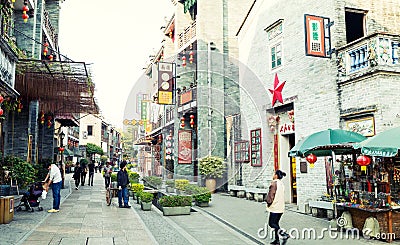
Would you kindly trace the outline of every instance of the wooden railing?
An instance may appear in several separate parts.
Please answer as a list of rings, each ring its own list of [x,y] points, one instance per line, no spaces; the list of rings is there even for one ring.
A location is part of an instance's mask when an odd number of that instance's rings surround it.
[[[196,37],[196,21],[193,21],[189,26],[185,28],[183,32],[182,32],[177,35],[178,43],[178,48],[181,48],[186,46],[190,43],[192,39]]]
[[[47,38],[50,38],[52,42],[55,47],[51,47],[54,48],[56,51],[58,47],[58,35],[55,29],[52,25],[50,20],[49,15],[46,9],[44,9],[43,20],[44,25],[46,29],[47,33],[50,36]]]

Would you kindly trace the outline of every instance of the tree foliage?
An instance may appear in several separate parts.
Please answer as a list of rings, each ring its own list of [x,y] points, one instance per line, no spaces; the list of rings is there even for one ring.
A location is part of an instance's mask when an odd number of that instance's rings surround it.
[[[86,147],[86,151],[87,155],[90,155],[91,156],[95,154],[103,155],[104,153],[102,148],[101,147],[91,143],[87,143]]]

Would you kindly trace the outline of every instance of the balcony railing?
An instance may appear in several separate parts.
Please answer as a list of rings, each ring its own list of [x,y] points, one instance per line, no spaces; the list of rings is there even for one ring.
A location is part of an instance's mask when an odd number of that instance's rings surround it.
[[[180,50],[180,48],[188,46],[192,39],[196,37],[196,23],[194,20],[189,26],[184,29],[184,31],[178,34],[178,47]]]
[[[51,39],[51,41],[54,46],[55,47],[53,47],[56,51],[58,47],[58,35],[55,29],[52,25],[50,20],[49,15],[46,9],[44,9],[44,14],[43,16],[44,20],[44,25],[49,39]]]
[[[400,36],[396,35],[381,34],[377,33],[358,40],[338,49],[337,56],[337,66],[340,80],[347,80],[362,76],[378,70],[391,71],[396,70],[400,72],[399,58],[400,42],[399,44]]]

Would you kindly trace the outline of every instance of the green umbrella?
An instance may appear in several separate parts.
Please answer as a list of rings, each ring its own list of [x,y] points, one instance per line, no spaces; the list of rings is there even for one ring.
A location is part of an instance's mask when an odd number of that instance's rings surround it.
[[[354,148],[357,149],[361,148],[361,153],[371,156],[388,157],[392,157],[398,154],[400,147],[400,127],[396,127],[382,132],[364,141],[354,145]]]
[[[317,156],[328,156],[332,155],[332,151],[336,154],[347,154],[353,152],[353,145],[350,143],[355,143],[363,141],[367,138],[359,133],[340,129],[328,129],[326,130],[320,131],[312,134],[301,140],[289,151],[289,156],[298,156],[303,157],[308,154],[313,153]]]

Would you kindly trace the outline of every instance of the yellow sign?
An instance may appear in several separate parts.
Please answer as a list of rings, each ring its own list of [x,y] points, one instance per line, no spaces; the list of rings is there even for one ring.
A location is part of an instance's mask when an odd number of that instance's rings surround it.
[[[159,91],[158,94],[158,103],[161,104],[173,104],[173,96],[172,92],[166,91]]]
[[[147,132],[145,133],[150,133],[152,130],[152,124],[148,121],[147,120],[145,131]]]

